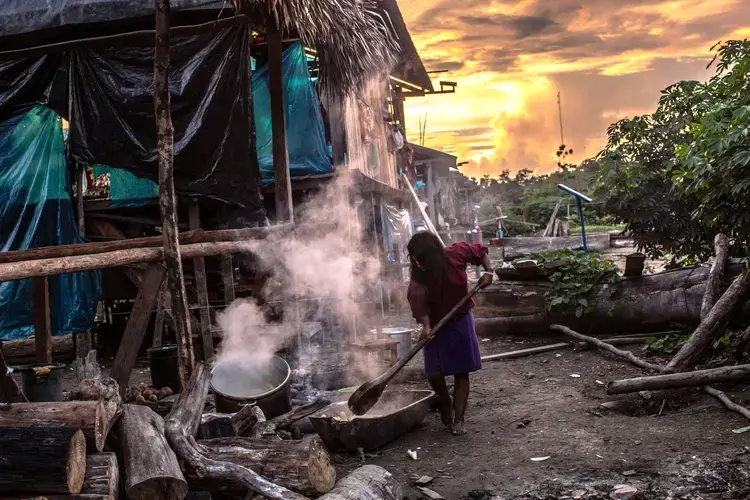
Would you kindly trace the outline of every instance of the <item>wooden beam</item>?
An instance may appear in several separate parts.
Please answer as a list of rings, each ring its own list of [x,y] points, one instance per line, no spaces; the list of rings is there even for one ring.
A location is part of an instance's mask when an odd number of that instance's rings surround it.
[[[154,328],[152,343],[152,347],[160,347],[163,342],[163,335],[165,319],[165,306],[167,290],[164,283],[162,283],[160,291],[157,298],[157,307]]]
[[[79,233],[82,237],[86,234],[85,229],[84,191],[84,183],[86,183],[86,167],[82,164],[77,164],[77,180],[76,191],[77,213],[77,218]]]
[[[170,48],[170,0],[156,0],[156,22],[155,27],[156,37],[154,57],[154,96],[157,137],[157,155],[159,167],[159,202],[164,244],[164,253],[167,269],[167,281],[172,297],[172,307],[175,318],[178,351],[179,377],[183,386],[187,383],[194,364],[194,356],[190,331],[189,312],[180,252],[175,188],[173,167],[174,161],[174,130],[172,121],[169,85]],[[149,309],[149,315],[153,307],[153,302]]]
[[[49,295],[49,283],[47,277],[39,277],[32,280],[34,308],[34,332],[37,362],[42,363],[52,363],[51,335],[51,325]]]
[[[233,260],[231,255],[223,255],[220,262],[223,286],[224,299],[225,305],[230,305],[235,299],[234,276],[234,267]]]
[[[204,357],[205,361],[209,362],[213,359],[214,351],[213,340],[211,330],[211,320],[210,316],[205,261],[203,257],[197,257],[193,259],[195,283],[195,287],[199,309],[199,315]],[[190,229],[200,229],[201,226],[199,205],[196,201],[192,201],[189,206],[189,223]]]
[[[90,243],[44,247],[34,249],[4,252],[0,252],[0,263],[20,262],[30,260],[88,255],[136,248],[159,247],[163,245],[163,236],[156,236],[126,239],[124,235],[112,223],[101,220],[95,220],[92,224],[96,232],[111,239],[121,241],[109,241]],[[209,231],[189,231],[180,234],[180,244],[208,242],[235,241],[254,239],[261,239],[272,233],[285,232],[291,229],[291,225],[284,225],[256,228],[232,229]],[[116,232],[112,233],[112,227]]]
[[[154,308],[167,269],[161,263],[155,263],[150,265],[145,274],[129,318],[111,370],[111,377],[118,382],[121,397],[124,397],[132,370],[135,364],[151,314]]]
[[[271,0],[268,2],[270,14],[267,24],[269,85],[272,121],[273,155],[275,182],[275,193],[276,221],[281,222],[293,222],[293,211],[291,181],[289,169],[289,159],[287,143],[285,107],[284,97],[285,93],[282,60],[283,56],[282,37],[281,33]]]
[[[163,248],[142,248],[138,249],[123,250],[91,255],[44,259],[31,261],[0,264],[0,282],[46,276],[51,276],[76,272],[117,267],[138,263],[155,262],[165,260],[165,253]],[[229,242],[201,243],[181,246],[181,258],[203,257],[244,252],[251,248],[252,242],[244,241],[233,241]]]

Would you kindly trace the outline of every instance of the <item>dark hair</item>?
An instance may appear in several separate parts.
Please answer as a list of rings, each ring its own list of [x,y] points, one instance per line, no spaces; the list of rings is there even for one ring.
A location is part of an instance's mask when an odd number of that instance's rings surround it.
[[[412,237],[407,246],[411,267],[411,279],[425,286],[428,292],[428,297],[437,294],[446,277],[449,267],[449,262],[448,257],[439,238],[433,234],[425,231],[417,233]],[[420,269],[416,262],[418,262],[426,269]]]

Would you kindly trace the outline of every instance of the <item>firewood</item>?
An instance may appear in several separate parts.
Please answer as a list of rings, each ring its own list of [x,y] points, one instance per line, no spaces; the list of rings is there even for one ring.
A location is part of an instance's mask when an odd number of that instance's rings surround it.
[[[86,438],[80,430],[61,427],[55,428],[45,427],[23,426],[26,422],[16,421],[18,427],[10,428],[0,428],[0,482],[0,491],[7,493],[59,493],[63,494],[80,493],[84,481],[86,468]]]
[[[612,381],[607,386],[607,394],[620,394],[652,390],[658,390],[704,386],[716,383],[745,380],[750,379],[750,365],[740,365],[673,374],[661,375]]]
[[[664,372],[681,372],[693,369],[705,356],[716,336],[722,332],[728,323],[731,314],[741,302],[745,300],[750,289],[750,272],[745,272],[738,276],[714,306],[689,339],[667,365]]]
[[[232,437],[237,435],[234,427],[232,421],[233,414],[213,413],[204,413],[201,418],[201,423],[198,429],[197,434],[198,439],[211,439],[225,437]]]
[[[643,360],[637,357],[630,352],[621,350],[607,343],[595,338],[580,334],[562,325],[552,325],[550,329],[560,332],[577,339],[590,343],[603,350],[605,350],[619,357],[626,359],[636,366],[646,369],[656,371],[661,371],[662,367]]]
[[[206,363],[197,364],[189,381],[184,388],[172,412],[166,419],[166,435],[172,448],[180,459],[201,478],[232,481],[240,484],[271,499],[278,500],[307,500],[304,496],[297,494],[286,488],[274,484],[250,469],[233,463],[214,460],[202,454],[194,440],[210,385],[210,369]]]
[[[13,365],[17,365],[23,362],[32,362],[36,359],[35,343],[34,338],[27,339],[11,340],[2,342],[2,350],[7,363]],[[55,336],[51,339],[53,357],[57,360],[74,356],[73,341],[73,334],[59,336]]]
[[[255,405],[246,405],[238,412],[232,415],[231,422],[233,428],[237,436],[243,436],[255,426],[261,420],[265,422],[265,415],[259,407]]]
[[[402,488],[391,473],[381,467],[373,465],[366,465],[357,469],[339,481],[332,491],[318,498],[318,500],[369,500],[373,499],[384,500],[401,500],[403,496]]]
[[[108,422],[104,403],[100,401],[72,401],[70,402],[55,402],[0,404],[0,429],[17,427],[21,426],[33,428],[52,427],[60,427],[77,430],[81,429],[86,438],[88,448],[92,451],[103,451],[107,435],[109,422]]]
[[[129,500],[144,500],[161,498],[171,500],[183,499],[187,493],[188,487],[175,454],[169,446],[164,434],[164,422],[162,418],[147,407],[135,405],[124,405],[122,414],[116,428],[122,447],[126,478],[125,487]]]
[[[117,458],[114,453],[98,453],[87,455],[87,466],[84,483],[80,494],[91,495],[100,495],[111,500],[117,500],[119,492],[120,473]]]
[[[206,456],[215,460],[233,463],[250,469],[279,485],[306,496],[315,497],[328,492],[335,486],[336,472],[330,454],[319,437],[310,436],[301,441],[256,439],[239,437],[204,440],[198,442],[201,452]],[[198,483],[211,491],[242,491],[247,490],[241,484],[222,481],[218,483]]]

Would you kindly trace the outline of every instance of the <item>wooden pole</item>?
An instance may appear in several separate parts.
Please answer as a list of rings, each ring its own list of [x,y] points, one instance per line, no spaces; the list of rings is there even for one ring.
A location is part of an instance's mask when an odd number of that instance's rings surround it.
[[[178,235],[177,202],[174,184],[173,164],[174,160],[174,131],[172,122],[169,83],[170,49],[170,0],[156,0],[156,8],[154,68],[154,97],[157,133],[157,154],[159,166],[159,205],[161,214],[168,287],[171,293],[173,313],[175,318],[178,350],[179,376],[183,387],[189,378],[194,364],[194,356],[190,331],[189,311],[182,267]]]
[[[27,250],[0,252],[0,264],[51,258],[91,255],[121,250],[156,247],[163,247],[163,236],[156,236],[125,239],[124,235],[113,225],[102,220],[98,220],[92,223],[95,230],[103,236],[117,240],[70,245],[65,245],[39,248]],[[261,239],[271,234],[278,233],[284,233],[292,228],[291,223],[267,227],[217,230],[211,231],[194,230],[179,234],[180,245],[199,243]]]
[[[163,248],[142,248],[116,251],[98,254],[46,259],[31,261],[0,264],[0,282],[46,276],[51,276],[89,270],[102,269],[124,266],[137,263],[154,262],[165,260],[165,252]],[[202,243],[186,245],[181,248],[181,257],[186,258],[203,257],[233,253],[244,252],[251,249],[252,242],[246,241],[233,241],[229,242]]]
[[[267,22],[269,86],[272,120],[273,153],[275,180],[275,196],[276,218],[277,222],[293,222],[293,211],[291,182],[289,168],[289,158],[287,144],[285,107],[285,92],[282,60],[283,56],[282,37],[279,24],[278,13],[273,6],[273,0],[269,0],[268,6],[270,14]]]
[[[34,333],[37,363],[52,363],[51,332],[50,306],[49,299],[49,285],[47,277],[39,277],[32,280],[34,303]]]
[[[209,362],[214,358],[214,351],[209,306],[205,261],[203,257],[197,257],[193,259],[196,292],[199,309],[199,313],[204,359]],[[189,221],[190,229],[200,229],[200,214],[198,202],[194,201],[189,204]]]
[[[111,376],[119,385],[120,396],[124,398],[130,376],[136,361],[150,317],[156,303],[156,299],[162,284],[166,270],[162,264],[151,264],[145,274],[129,318],[111,370]]]

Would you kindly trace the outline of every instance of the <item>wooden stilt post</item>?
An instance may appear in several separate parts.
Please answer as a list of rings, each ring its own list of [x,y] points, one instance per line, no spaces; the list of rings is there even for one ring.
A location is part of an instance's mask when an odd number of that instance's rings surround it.
[[[198,300],[202,342],[203,346],[204,360],[209,362],[213,359],[214,351],[213,340],[211,330],[211,323],[209,307],[205,261],[203,257],[198,257],[193,259],[194,273],[197,299]],[[189,225],[191,230],[196,230],[201,228],[199,205],[195,200],[189,204]]]
[[[292,196],[287,143],[283,72],[282,59],[283,54],[282,39],[278,18],[272,0],[269,0],[268,5],[270,11],[267,36],[268,42],[268,55],[269,85],[272,120],[273,154],[275,181],[275,195],[276,219],[278,223],[287,222],[293,222],[293,215]]]
[[[139,350],[141,346],[145,332],[159,294],[166,271],[165,267],[160,263],[153,263],[148,267],[143,279],[129,318],[111,370],[111,377],[118,382],[121,396],[124,397],[131,372],[135,364]]]
[[[42,363],[52,363],[51,335],[50,304],[49,301],[49,285],[47,277],[41,277],[32,279],[34,306],[34,335],[35,341],[37,362]]]
[[[160,347],[163,343],[163,337],[165,318],[166,294],[166,288],[163,281],[157,298],[157,306],[152,343],[152,347]]]
[[[190,329],[188,304],[180,253],[177,214],[173,172],[174,152],[174,131],[172,122],[168,75],[170,62],[170,7],[169,0],[156,0],[156,7],[154,73],[154,96],[157,132],[157,153],[159,168],[159,203],[162,221],[165,260],[167,267],[167,285],[170,291],[175,322],[179,365],[179,377],[183,386],[187,383],[194,364],[194,356]]]

